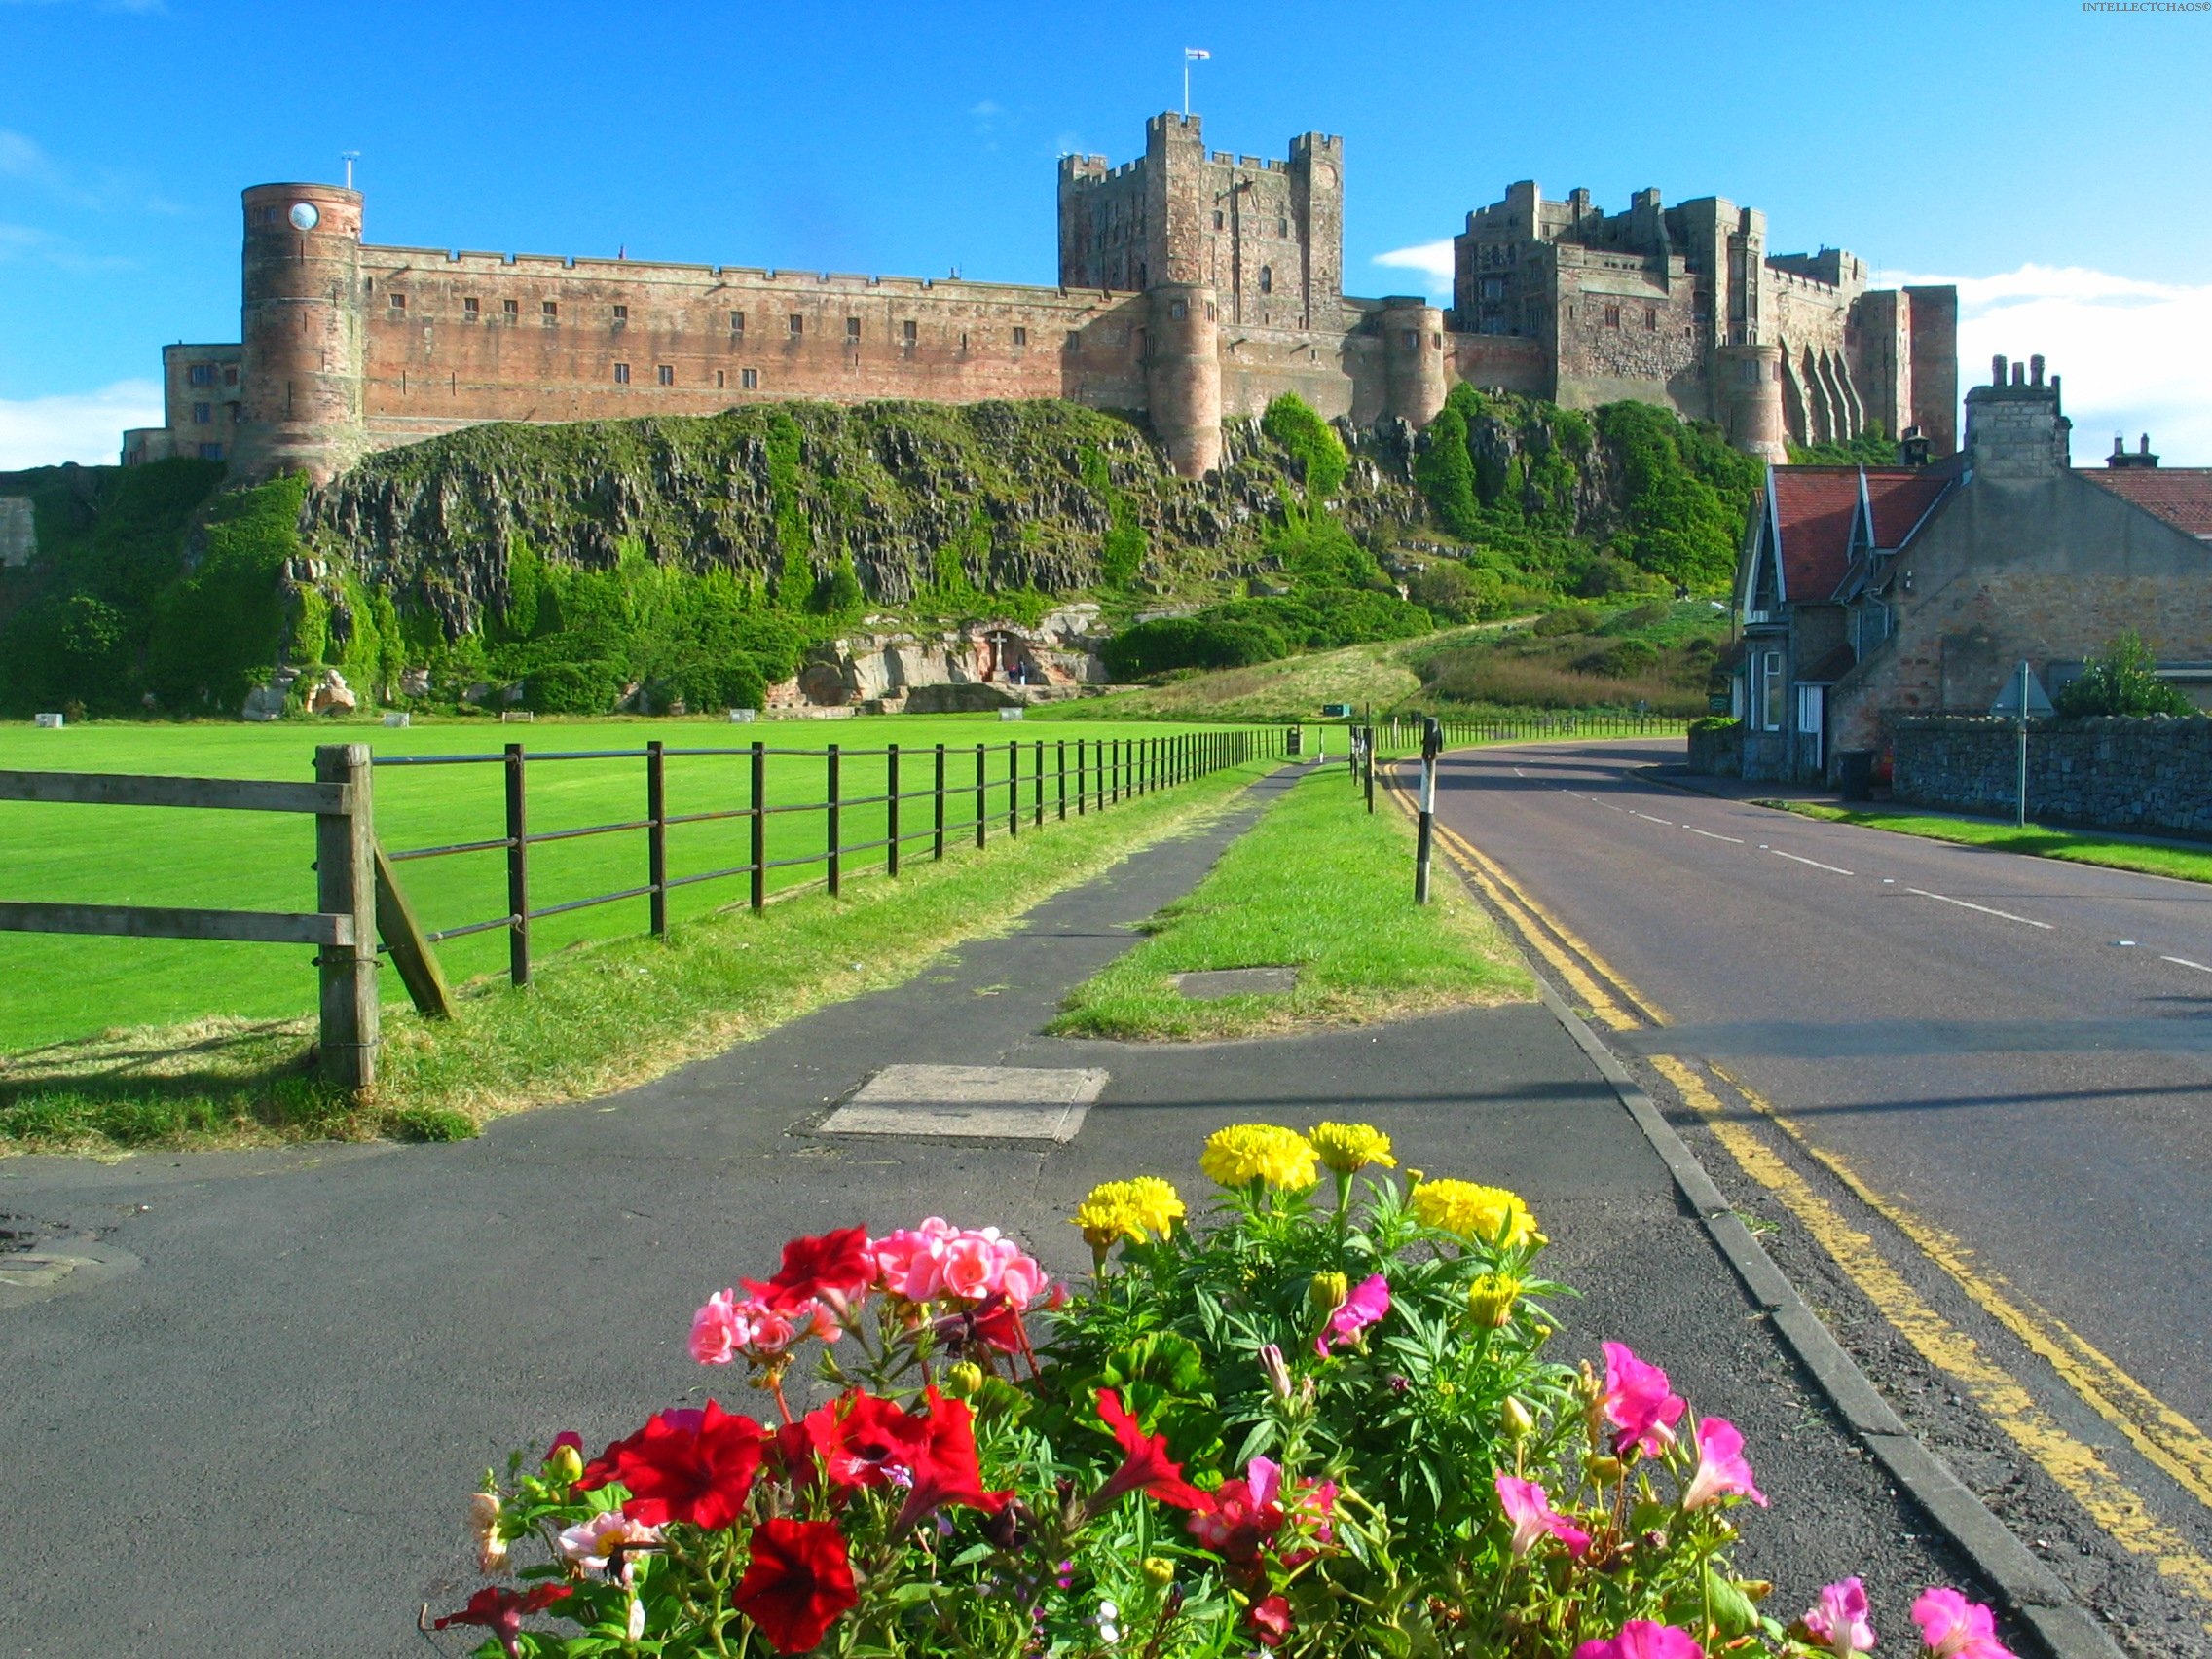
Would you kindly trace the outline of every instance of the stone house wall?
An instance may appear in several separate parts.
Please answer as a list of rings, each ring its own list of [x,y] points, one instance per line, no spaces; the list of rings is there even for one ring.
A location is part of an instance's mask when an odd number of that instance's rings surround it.
[[[2212,718],[2191,717],[2029,722],[2028,816],[2038,822],[2109,829],[2212,836]],[[1894,799],[1993,816],[2014,812],[2018,757],[2015,722],[1994,718],[1917,717],[1899,720],[1894,731]]]

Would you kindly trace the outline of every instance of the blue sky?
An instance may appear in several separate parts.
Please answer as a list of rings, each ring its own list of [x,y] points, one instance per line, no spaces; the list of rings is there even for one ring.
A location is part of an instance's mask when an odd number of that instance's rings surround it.
[[[1347,287],[1371,295],[1429,285],[1438,243],[1512,180],[1533,176],[1553,195],[1585,184],[1609,207],[1652,184],[1671,202],[1712,193],[1765,208],[1776,251],[1843,244],[1896,276],[1965,282],[1964,367],[2041,350],[2066,377],[2081,461],[2109,448],[2114,423],[2149,430],[2170,460],[2212,463],[2212,217],[2203,181],[2212,131],[2212,13],[2090,13],[2077,0],[1535,6],[946,6],[513,4],[237,4],[222,0],[0,0],[0,465],[111,456],[116,428],[149,417],[161,343],[238,337],[238,190],[251,182],[337,177],[340,150],[360,150],[370,240],[482,249],[644,257],[1049,282],[1054,278],[1053,158],[1068,149],[1133,155],[1145,116],[1179,101],[1182,47],[1209,48],[1193,92],[1214,147],[1272,155],[1309,128],[1346,136]]]

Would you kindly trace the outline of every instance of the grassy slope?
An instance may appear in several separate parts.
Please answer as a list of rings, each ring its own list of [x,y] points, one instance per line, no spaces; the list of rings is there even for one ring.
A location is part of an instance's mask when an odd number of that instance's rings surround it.
[[[672,747],[741,746],[752,738],[809,755],[770,757],[770,802],[820,802],[826,787],[820,752],[832,741],[849,750],[901,744],[903,791],[927,787],[935,743],[954,745],[949,780],[969,793],[947,804],[951,821],[973,817],[974,745],[986,743],[991,780],[1005,779],[1007,742],[1021,741],[1026,780],[1040,740],[1052,766],[1060,740],[1163,736],[1162,727],[902,716],[867,720],[770,722],[743,728],[704,721],[549,722],[500,728],[482,721],[388,730],[380,726],[95,724],[55,732],[0,723],[0,767],[309,779],[316,742],[368,741],[379,754],[494,754],[509,738],[536,751],[640,747],[656,736]],[[298,910],[313,909],[313,836],[306,821],[270,814],[0,804],[0,898]],[[306,948],[0,933],[0,1052],[119,1027],[205,1017],[288,1018],[313,1010],[316,986]],[[389,768],[376,774],[379,835],[391,850],[498,836],[504,829],[499,766]],[[546,763],[530,772],[533,831],[639,819],[645,804],[642,759]],[[639,886],[645,880],[642,832],[554,842],[532,849],[534,905]],[[503,856],[490,852],[402,865],[402,877],[424,926],[434,931],[505,912]],[[747,758],[671,757],[666,769],[671,813],[744,806],[750,798]],[[668,833],[671,877],[747,863],[750,826],[744,819],[675,827]],[[535,923],[534,943],[546,952],[593,937],[644,930],[642,898]],[[447,971],[458,979],[504,966],[506,938],[495,931],[441,946]],[[770,859],[819,853],[825,827],[819,812],[770,817]],[[741,880],[681,887],[669,896],[672,918],[698,915],[743,895]],[[841,793],[848,797],[882,793],[883,759],[851,754],[842,764]],[[882,807],[847,808],[840,836],[847,846],[882,837]],[[776,888],[819,878],[817,866],[771,871]],[[908,801],[903,830],[927,824],[931,802]],[[848,870],[881,864],[876,850],[847,860]],[[396,977],[387,970],[386,1000],[404,1001]]]
[[[1810,817],[1996,850],[2196,881],[2212,881],[2212,851],[2159,845],[2083,832],[2035,827],[2021,829],[2000,822],[1901,812],[1839,808],[1805,802],[1770,801],[1759,803]]]
[[[1257,828],[1233,845],[1201,886],[1156,917],[1153,937],[1076,989],[1052,1030],[1061,1035],[1208,1040],[1326,1023],[1356,1023],[1449,1006],[1519,1000],[1530,994],[1530,980],[1486,917],[1448,880],[1435,884],[1436,901],[1424,909],[1412,903],[1413,841],[1403,815],[1385,806],[1371,817],[1340,767],[1318,768],[1272,807]],[[1168,976],[1189,970],[1296,964],[1302,973],[1293,992],[1196,1002],[1183,999]]]
[[[822,893],[798,895],[756,917],[745,910],[696,917],[660,941],[635,937],[574,949],[547,960],[524,993],[494,977],[465,988],[459,1019],[446,1026],[387,1009],[384,1079],[359,1105],[321,1089],[306,1068],[312,1023],[206,1021],[190,1027],[124,1032],[0,1061],[0,1149],[106,1151],[152,1145],[238,1144],[392,1132],[447,1138],[489,1117],[537,1104],[584,1098],[639,1083],[769,1030],[821,1005],[908,979],[939,950],[1000,931],[1051,894],[1096,875],[1143,844],[1193,826],[1226,805],[1264,766],[1216,775],[939,864],[914,866],[897,881],[862,880],[833,902]]]

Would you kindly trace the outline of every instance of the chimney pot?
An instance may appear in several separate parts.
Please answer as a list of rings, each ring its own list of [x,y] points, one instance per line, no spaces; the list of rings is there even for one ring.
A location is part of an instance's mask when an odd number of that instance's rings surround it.
[[[2007,383],[2007,357],[2000,353],[1992,356],[1992,385],[2002,387]]]
[[[2025,365],[2016,362],[2011,365],[2011,385],[2015,387],[2025,387]]]
[[[2113,453],[2116,457],[2124,455],[2124,436],[2120,433],[2116,433]]]
[[[2044,384],[2045,374],[2045,359],[2041,353],[2031,355],[2031,381],[2034,386],[2040,387]]]
[[[2150,454],[2148,433],[2143,433],[2140,438],[2139,453],[2146,455]]]

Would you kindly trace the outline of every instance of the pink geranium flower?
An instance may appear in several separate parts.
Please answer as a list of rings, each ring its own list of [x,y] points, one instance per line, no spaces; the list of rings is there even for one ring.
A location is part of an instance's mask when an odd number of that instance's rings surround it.
[[[1799,1622],[1809,1639],[1828,1649],[1835,1659],[1851,1659],[1855,1653],[1873,1650],[1877,1639],[1870,1623],[1870,1604],[1861,1580],[1856,1576],[1823,1587],[1816,1605],[1805,1612]]]
[[[633,1551],[661,1543],[660,1529],[635,1521],[618,1509],[600,1513],[559,1533],[559,1548],[565,1560],[575,1569],[592,1576],[606,1574],[617,1549],[621,1551],[620,1583],[630,1585],[634,1572]]]
[[[1382,1275],[1377,1273],[1350,1290],[1346,1299],[1330,1315],[1325,1329],[1315,1342],[1316,1354],[1326,1358],[1332,1346],[1342,1346],[1353,1342],[1364,1329],[1386,1316],[1391,1303],[1387,1283]]]
[[[1931,1659],[2014,1659],[2013,1654],[1995,1638],[1993,1614],[1987,1606],[1970,1601],[1954,1588],[1929,1588],[1912,1604],[1911,1611]]]
[[[693,1358],[703,1364],[728,1364],[741,1351],[754,1360],[778,1356],[806,1335],[815,1335],[831,1343],[843,1334],[829,1310],[818,1302],[807,1302],[791,1309],[779,1309],[758,1298],[739,1299],[734,1289],[717,1293],[696,1312],[688,1345]]]
[[[1661,1455],[1676,1443],[1675,1425],[1686,1411],[1686,1401],[1672,1393],[1665,1370],[1640,1359],[1626,1345],[1607,1341],[1603,1346],[1606,1361],[1606,1374],[1601,1401],[1606,1419],[1615,1427],[1615,1456],[1624,1456],[1632,1445],[1652,1456]]]
[[[940,1298],[944,1292],[944,1253],[956,1232],[941,1217],[929,1217],[914,1229],[898,1229],[886,1237],[870,1240],[869,1251],[874,1260],[877,1285],[888,1293],[918,1304]]]
[[[1505,1514],[1515,1527],[1510,1546],[1516,1556],[1526,1556],[1540,1536],[1547,1534],[1557,1537],[1577,1560],[1590,1548],[1590,1535],[1552,1508],[1545,1489],[1538,1483],[1500,1473],[1495,1478],[1495,1488]]]
[[[1681,1504],[1685,1511],[1698,1509],[1729,1493],[1746,1496],[1764,1508],[1769,1501],[1754,1483],[1751,1468],[1743,1454],[1743,1437],[1729,1421],[1714,1417],[1699,1419],[1696,1442],[1700,1460],[1691,1481],[1682,1495]]]
[[[1704,1659],[1704,1650],[1689,1634],[1674,1627],[1646,1620],[1629,1620],[1615,1638],[1584,1641],[1575,1650],[1573,1659]]]

